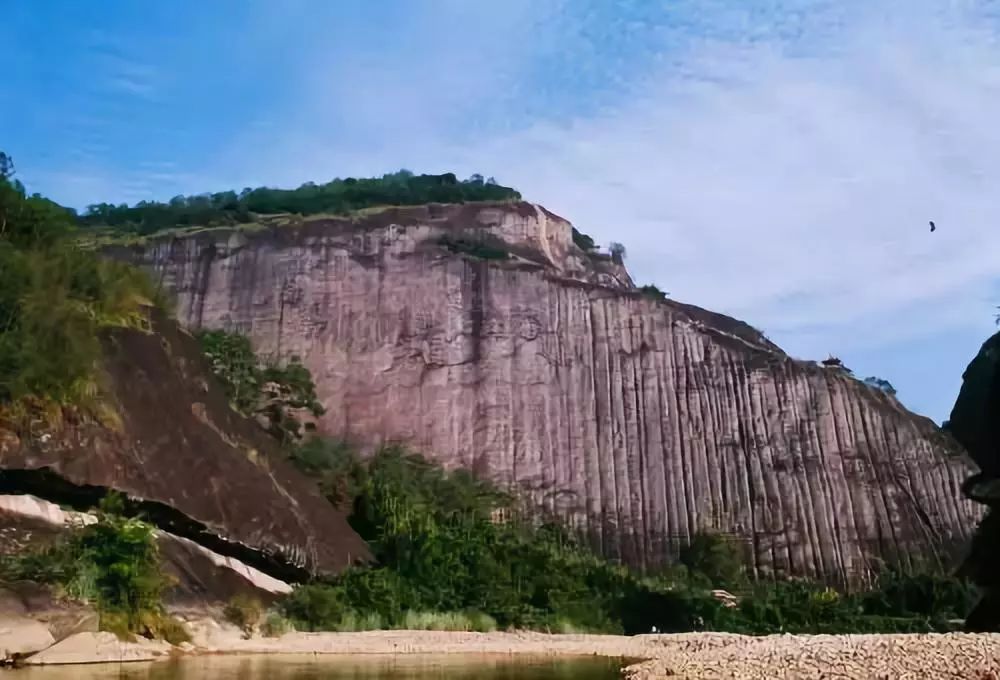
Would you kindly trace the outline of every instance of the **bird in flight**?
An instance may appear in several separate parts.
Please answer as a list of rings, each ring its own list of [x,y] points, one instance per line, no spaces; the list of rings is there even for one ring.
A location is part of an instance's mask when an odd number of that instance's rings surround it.
[[[933,232],[936,230],[936,226],[934,222],[935,221],[929,221],[930,227],[930,231]]]

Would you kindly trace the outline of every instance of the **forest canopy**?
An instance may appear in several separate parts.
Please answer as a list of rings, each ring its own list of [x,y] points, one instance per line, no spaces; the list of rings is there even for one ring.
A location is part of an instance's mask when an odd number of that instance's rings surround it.
[[[491,177],[486,179],[477,174],[460,181],[453,173],[416,175],[406,169],[377,178],[354,178],[336,179],[324,184],[306,183],[295,189],[280,189],[263,187],[188,196],[177,196],[167,202],[143,201],[132,206],[103,203],[90,205],[78,219],[80,226],[87,227],[109,226],[117,230],[140,234],[148,234],[175,227],[232,225],[252,221],[254,215],[291,213],[300,215],[339,214],[370,207],[388,205],[418,205],[431,202],[458,203],[469,201],[516,200],[521,198],[520,193],[509,187],[501,186]]]

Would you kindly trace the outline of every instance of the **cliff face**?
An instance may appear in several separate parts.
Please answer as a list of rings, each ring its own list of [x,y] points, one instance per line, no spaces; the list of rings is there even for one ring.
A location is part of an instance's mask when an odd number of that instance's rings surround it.
[[[197,543],[221,555],[243,561],[265,573],[282,579],[301,580],[313,574],[337,572],[353,562],[369,558],[367,546],[309,480],[286,462],[277,445],[258,425],[232,411],[221,386],[215,383],[196,341],[171,321],[156,318],[154,333],[118,329],[104,337],[105,357],[102,367],[105,400],[120,422],[103,424],[89,420],[64,418],[60,421],[34,423],[30,432],[13,433],[0,430],[0,493],[30,494],[83,510],[92,507],[109,489],[123,493],[133,507],[161,529]]]
[[[177,295],[179,319],[190,327],[218,327],[247,332],[261,352],[300,356],[316,378],[326,411],[320,429],[370,444],[399,439],[451,466],[463,466],[528,489],[540,505],[560,513],[586,531],[605,554],[645,567],[663,563],[697,531],[724,531],[742,542],[758,574],[801,575],[854,583],[867,579],[879,561],[949,563],[981,515],[959,490],[972,465],[931,421],[908,412],[894,399],[835,370],[791,359],[749,325],[696,307],[642,296],[619,264],[576,248],[568,222],[537,206],[518,203],[389,209],[354,218],[318,218],[239,229],[216,229],[163,237],[108,252],[143,264]],[[441,237],[506,243],[514,258],[488,261],[442,247]]]
[[[982,471],[969,479],[965,486],[966,495],[987,507],[988,511],[974,538],[965,570],[982,589],[985,596],[967,620],[967,626],[974,630],[1000,632],[1000,332],[985,341],[976,357],[971,361],[963,375],[963,384],[950,418],[948,428],[967,450]]]

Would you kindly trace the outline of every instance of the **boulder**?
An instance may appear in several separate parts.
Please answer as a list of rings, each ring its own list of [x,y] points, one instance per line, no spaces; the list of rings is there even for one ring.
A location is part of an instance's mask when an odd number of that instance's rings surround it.
[[[133,642],[120,640],[112,632],[84,632],[73,635],[24,660],[27,665],[49,665],[149,661],[166,658],[174,648],[168,643],[140,638]]]
[[[8,662],[43,650],[55,643],[55,639],[45,625],[32,619],[16,615],[5,615],[0,620],[0,662]]]

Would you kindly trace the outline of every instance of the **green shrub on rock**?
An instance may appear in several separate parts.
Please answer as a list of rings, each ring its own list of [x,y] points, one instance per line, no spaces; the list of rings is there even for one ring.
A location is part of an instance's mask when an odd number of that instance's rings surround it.
[[[257,626],[264,614],[264,608],[259,600],[249,595],[240,594],[233,597],[227,604],[223,611],[223,615],[227,620],[240,628],[246,635],[250,635]]]

